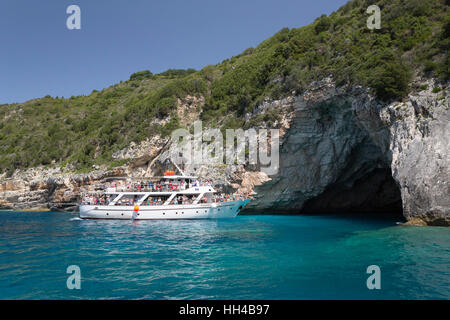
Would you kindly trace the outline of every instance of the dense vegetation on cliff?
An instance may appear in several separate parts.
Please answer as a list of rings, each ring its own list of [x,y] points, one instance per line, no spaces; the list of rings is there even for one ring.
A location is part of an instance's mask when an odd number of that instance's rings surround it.
[[[95,90],[88,96],[61,98],[48,96],[23,103],[0,106],[0,172],[40,165],[63,164],[71,163],[78,169],[88,169],[94,164],[119,164],[112,161],[112,153],[125,147],[132,141],[138,142],[159,132],[166,135],[179,125],[176,110],[177,100],[189,95],[202,95],[207,100],[201,111],[201,118],[213,125],[224,127],[247,127],[258,123],[245,123],[245,114],[251,111],[266,98],[277,99],[288,95],[293,91],[300,94],[311,81],[318,80],[331,74],[339,84],[357,84],[369,87],[382,100],[401,99],[411,90],[411,80],[418,75],[432,77],[445,81],[450,79],[448,54],[450,26],[449,0],[353,0],[328,16],[322,15],[311,24],[297,29],[284,29],[255,48],[250,48],[238,55],[213,66],[207,66],[200,70],[169,70],[159,74],[143,71],[132,74],[128,80],[100,91]],[[366,9],[372,3],[381,7],[381,30],[369,30],[366,25],[367,16]],[[275,113],[261,120],[272,121],[278,117]]]

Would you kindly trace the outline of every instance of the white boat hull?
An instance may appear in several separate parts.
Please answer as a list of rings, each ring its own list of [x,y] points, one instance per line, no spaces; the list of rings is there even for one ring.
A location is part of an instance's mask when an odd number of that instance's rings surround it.
[[[85,219],[100,219],[145,220],[168,219],[209,219],[234,218],[250,200],[246,200],[230,201],[226,202],[201,204],[180,205],[140,206],[139,211],[135,215],[133,206],[83,205],[80,206],[80,218]]]

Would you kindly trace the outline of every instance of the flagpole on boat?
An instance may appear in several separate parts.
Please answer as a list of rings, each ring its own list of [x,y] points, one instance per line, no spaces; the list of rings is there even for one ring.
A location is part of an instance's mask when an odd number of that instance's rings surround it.
[[[184,172],[181,170],[175,162],[176,161],[173,161],[170,157],[170,160],[172,163],[180,173],[182,176],[185,176]]]

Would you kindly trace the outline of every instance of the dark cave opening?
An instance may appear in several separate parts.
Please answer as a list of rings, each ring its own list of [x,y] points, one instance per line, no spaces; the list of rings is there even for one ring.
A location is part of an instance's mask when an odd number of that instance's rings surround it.
[[[350,186],[343,183],[336,183],[330,186],[320,195],[305,202],[305,203],[299,214],[338,214],[342,213],[349,214],[380,214],[394,216],[403,220],[401,194],[398,186],[392,177],[390,168],[375,168],[364,176],[358,179]]]

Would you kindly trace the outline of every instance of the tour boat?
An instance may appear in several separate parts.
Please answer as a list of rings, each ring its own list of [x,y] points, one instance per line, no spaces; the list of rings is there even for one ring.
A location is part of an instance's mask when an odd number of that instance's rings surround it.
[[[209,183],[200,183],[195,176],[176,175],[172,171],[164,173],[154,184],[149,182],[147,186],[138,190],[124,190],[118,187],[107,188],[98,199],[86,198],[80,206],[80,219],[118,219],[131,220],[174,219],[201,219],[234,218],[251,199],[243,196],[228,196],[217,198],[215,189]]]

